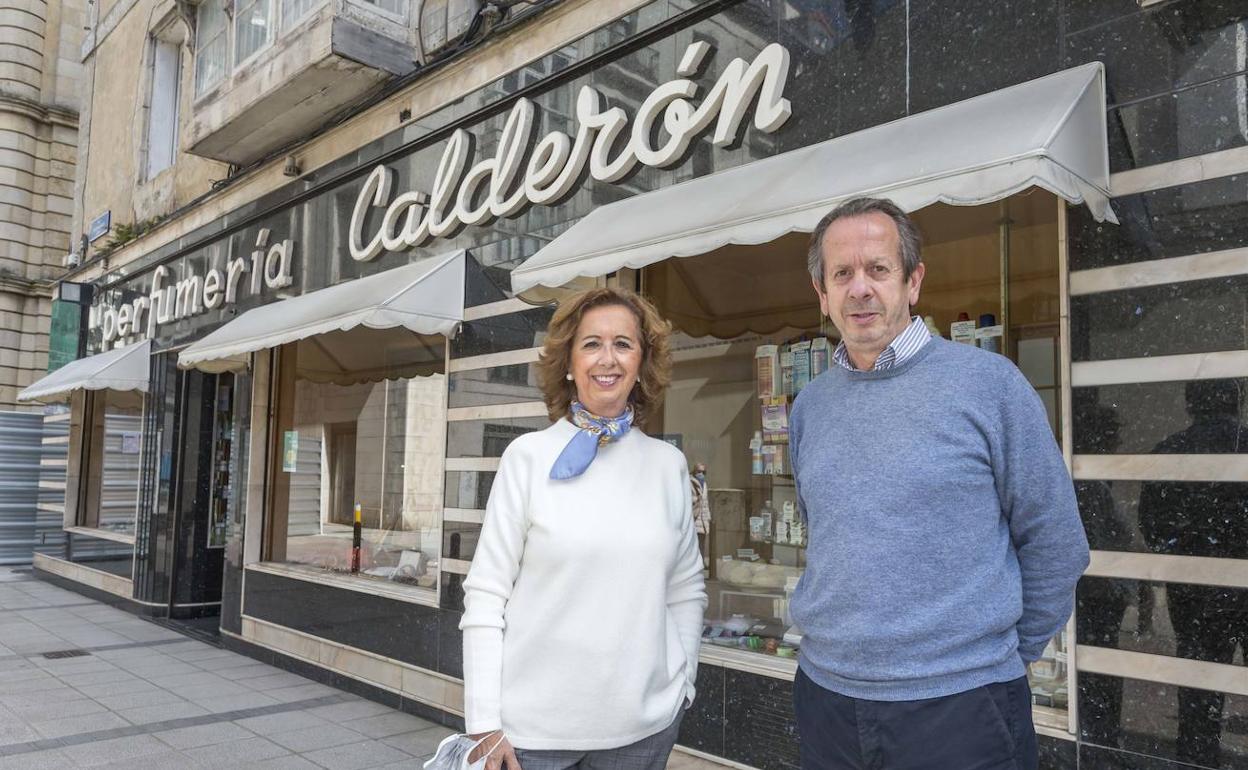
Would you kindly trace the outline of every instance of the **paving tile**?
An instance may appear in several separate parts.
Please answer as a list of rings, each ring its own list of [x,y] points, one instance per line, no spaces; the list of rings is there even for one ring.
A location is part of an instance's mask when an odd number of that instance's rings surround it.
[[[382,742],[389,746],[396,748],[416,757],[426,757],[435,753],[440,742],[455,731],[441,726],[431,724],[428,728],[411,732],[383,738]]]
[[[0,724],[0,747],[5,746],[33,741],[43,738],[36,730],[28,725],[19,722],[15,724]]]
[[[256,763],[252,766],[256,768],[261,768],[265,770],[321,770],[320,766],[302,757],[292,754],[275,758]]]
[[[192,672],[162,676],[150,676],[146,678],[154,684],[173,691],[179,691],[183,688],[200,685],[225,683],[231,681],[222,678],[210,672],[196,670]]]
[[[253,732],[262,735],[267,735],[312,727],[326,726],[331,723],[322,717],[305,710],[277,713],[237,720],[236,724]]]
[[[359,770],[389,763],[407,761],[415,765],[415,760],[403,752],[376,741],[368,741],[309,752],[301,755],[329,770]]]
[[[279,671],[268,675],[247,679],[245,683],[247,687],[260,691],[273,690],[302,685],[315,683],[305,678],[292,673]]]
[[[163,754],[168,752],[168,746],[150,735],[134,735],[68,746],[60,749],[68,758],[79,766],[92,767],[125,760],[133,761],[140,757],[153,754]]]
[[[162,689],[146,680],[136,677],[130,679],[121,681],[87,685],[79,685],[74,688],[84,695],[94,698],[105,696],[158,692]]]
[[[120,716],[111,712],[101,711],[102,712],[76,716],[63,716],[41,721],[32,721],[31,725],[38,731],[43,738],[58,738],[66,736],[130,726],[130,723]]]
[[[248,664],[207,669],[221,677],[233,680],[242,680],[270,675],[281,670],[261,663],[252,663]]]
[[[391,710],[387,713],[366,718],[342,722],[341,725],[371,738],[381,738],[424,729],[431,726],[430,722],[408,714]]]
[[[132,681],[138,679],[131,673],[115,667],[110,670],[80,673],[61,674],[57,676],[63,683],[76,687],[97,684],[114,683],[124,681]]]
[[[270,740],[296,753],[305,753],[321,749],[363,741],[366,738],[359,733],[341,726],[324,724],[319,726],[302,728],[298,730],[276,733],[269,736]]]
[[[135,708],[155,706],[166,704],[183,702],[182,698],[175,694],[161,689],[121,694],[100,696],[96,698],[99,703],[112,710],[117,711]]]
[[[383,714],[392,713],[393,709],[373,701],[361,699],[306,709],[306,713],[322,717],[330,722],[341,723],[351,720]]]
[[[203,716],[209,713],[206,709],[189,702],[179,702],[177,703],[168,703],[118,711],[117,713],[133,724],[139,725],[191,717]]]
[[[35,723],[60,718],[68,718],[107,712],[106,708],[95,701],[78,697],[80,699],[33,705],[23,707],[17,706],[11,708],[14,714],[19,718],[29,723]]]
[[[177,749],[190,749],[254,737],[255,733],[235,723],[227,722],[218,722],[209,724],[180,728],[154,733],[155,737]]]
[[[309,683],[301,685],[274,690],[264,691],[265,695],[281,703],[290,703],[341,694],[341,691],[328,686],[317,683]]]
[[[286,749],[262,737],[255,737],[247,739],[209,746],[189,749],[182,752],[198,766],[213,767],[231,767],[248,766],[252,763],[288,754]]]
[[[185,768],[192,765],[192,761],[182,753],[172,750],[166,750],[161,752],[133,758],[127,758],[97,766],[103,770],[171,770]]]
[[[245,694],[220,696],[198,699],[192,701],[210,712],[219,713],[268,706],[277,705],[279,702],[261,693],[250,692]]]
[[[76,766],[60,751],[56,749],[5,756],[0,756],[0,770],[67,770]]]

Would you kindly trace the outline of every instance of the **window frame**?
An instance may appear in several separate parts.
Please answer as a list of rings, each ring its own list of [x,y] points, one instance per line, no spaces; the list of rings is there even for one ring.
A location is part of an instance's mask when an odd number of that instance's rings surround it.
[[[149,58],[146,115],[144,126],[143,181],[149,181],[176,165],[180,144],[181,103],[183,94],[182,79],[184,74],[182,45],[179,41],[167,39],[159,30],[149,36],[148,54]],[[168,126],[168,162],[156,170],[152,168],[152,160],[154,153],[154,120],[157,91],[162,82],[159,72],[162,60],[159,52],[162,47],[171,47],[173,51],[173,70],[171,80],[173,91]]]

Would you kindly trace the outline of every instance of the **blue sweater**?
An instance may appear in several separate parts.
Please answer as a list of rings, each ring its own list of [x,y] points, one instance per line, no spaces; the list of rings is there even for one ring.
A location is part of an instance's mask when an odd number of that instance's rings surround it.
[[[940,697],[1019,677],[1071,615],[1075,584],[1088,563],[1088,548],[1069,475],[1036,392],[1008,358],[936,337],[911,358],[889,370],[852,372],[834,366],[809,384],[795,401],[791,421],[791,457],[809,533],[808,565],[792,600],[791,615],[804,633],[799,660],[802,670],[820,686],[854,698],[891,701]]]

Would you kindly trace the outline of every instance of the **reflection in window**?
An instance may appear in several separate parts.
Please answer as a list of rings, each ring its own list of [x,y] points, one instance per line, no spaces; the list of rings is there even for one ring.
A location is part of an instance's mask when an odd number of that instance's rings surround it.
[[[91,412],[90,429],[85,440],[89,442],[89,463],[86,505],[78,524],[126,535],[134,535],[139,482],[142,428],[143,394],[138,392],[105,390],[95,394],[90,398]]]
[[[796,393],[830,366],[839,333],[822,319],[804,262],[808,235],[792,234],[758,246],[730,246],[702,256],[669,260],[643,270],[643,288],[673,325],[673,379],[662,408],[646,429],[682,449],[692,472],[705,466],[705,488],[694,482],[692,511],[707,572],[709,601],[703,643],[792,658],[801,642],[788,605],[806,564],[807,533],[800,517],[788,449],[788,418]],[[925,237],[924,258],[927,270],[916,314],[931,317],[931,324],[948,338],[961,315],[970,319],[968,343],[1005,353],[1021,367],[1046,403],[1054,426],[1059,425],[1058,318],[1057,201],[1045,192],[1013,197],[1006,206],[962,207],[932,206],[915,217]],[[1068,702],[1065,633],[1052,643],[1031,671],[1036,704],[1064,708]],[[1001,219],[1009,218],[1008,249],[1002,250]]]
[[[234,18],[235,44],[234,65],[240,65],[272,40],[272,19],[270,9],[270,0],[241,0],[236,7]]]
[[[195,95],[202,95],[221,80],[226,71],[228,51],[228,20],[221,0],[204,0],[197,8],[197,20],[195,40]]]
[[[280,463],[277,472],[274,508],[285,512],[284,534],[274,541],[272,559],[385,581],[434,589],[441,538],[442,483],[445,446],[445,343],[442,337],[422,337],[401,329],[383,331],[360,328],[347,332],[336,332],[285,346],[281,354]]]

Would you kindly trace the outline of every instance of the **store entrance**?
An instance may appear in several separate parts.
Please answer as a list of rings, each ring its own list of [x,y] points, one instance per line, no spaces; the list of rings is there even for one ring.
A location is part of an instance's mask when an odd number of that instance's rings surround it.
[[[241,469],[238,448],[243,439],[240,422],[240,390],[249,388],[249,377],[230,373],[216,374],[177,370],[170,355],[156,364],[154,375],[164,386],[151,401],[144,428],[159,451],[146,459],[143,510],[149,514],[141,520],[136,541],[136,595],[147,604],[153,616],[178,624],[183,631],[199,636],[216,636],[220,611],[224,553],[236,526]]]

